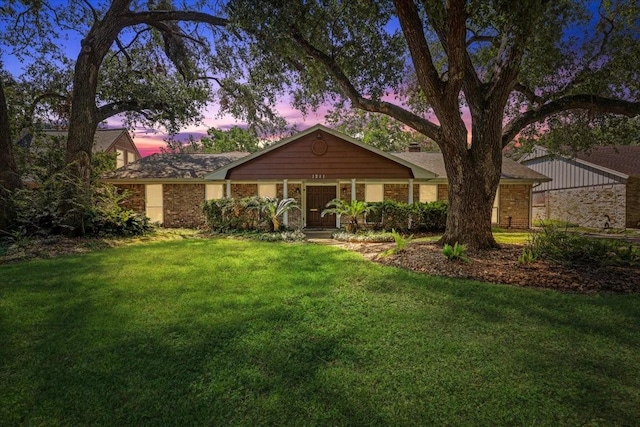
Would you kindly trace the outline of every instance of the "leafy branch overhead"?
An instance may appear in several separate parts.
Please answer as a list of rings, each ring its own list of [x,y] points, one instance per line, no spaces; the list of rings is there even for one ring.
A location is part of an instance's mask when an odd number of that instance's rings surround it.
[[[529,0],[515,2],[448,0],[397,0],[385,2],[343,2],[255,0],[230,0],[227,4],[230,23],[251,35],[257,62],[267,68],[279,63],[282,89],[293,94],[294,105],[312,109],[324,102],[333,102],[336,111],[352,108],[388,116],[434,141],[443,153],[449,188],[449,217],[443,243],[461,242],[473,247],[495,247],[491,231],[491,204],[495,197],[501,174],[503,148],[520,134],[550,129],[558,116],[592,119],[601,115],[634,116],[640,114],[639,82],[640,45],[636,28],[640,13],[640,4],[620,0],[596,2]],[[470,120],[464,121],[462,110],[469,110]]]

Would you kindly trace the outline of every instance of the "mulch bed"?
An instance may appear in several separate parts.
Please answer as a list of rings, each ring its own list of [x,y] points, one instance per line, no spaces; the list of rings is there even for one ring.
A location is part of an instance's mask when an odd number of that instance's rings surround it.
[[[555,289],[567,292],[584,293],[635,293],[640,292],[640,267],[597,267],[586,265],[574,267],[556,265],[543,261],[527,264],[519,264],[517,260],[522,251],[522,245],[504,245],[498,250],[467,251],[470,262],[448,261],[441,252],[441,247],[433,243],[414,242],[408,246],[406,250],[397,254],[382,256],[384,251],[395,246],[391,244],[349,243],[343,247],[360,252],[366,257],[380,263],[431,275],[469,279],[527,287]]]

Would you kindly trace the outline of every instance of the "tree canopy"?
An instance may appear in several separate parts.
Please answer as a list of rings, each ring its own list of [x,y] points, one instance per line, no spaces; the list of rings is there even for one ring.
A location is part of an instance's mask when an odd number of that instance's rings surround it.
[[[521,133],[548,130],[565,120],[597,117],[603,114],[633,116],[640,114],[638,65],[640,61],[640,45],[637,32],[640,8],[636,1],[525,0],[516,2],[448,0],[402,0],[371,2],[322,1],[230,0],[228,6],[230,21],[253,36],[253,45],[268,68],[273,63],[280,63],[283,89],[293,93],[294,104],[302,108],[313,108],[324,102],[332,102],[336,108],[354,108],[387,115],[435,141],[443,153],[449,186],[449,213],[444,243],[463,242],[475,247],[495,246],[491,231],[491,209],[501,175],[502,149]],[[468,109],[472,120],[469,126],[462,120],[462,108]]]

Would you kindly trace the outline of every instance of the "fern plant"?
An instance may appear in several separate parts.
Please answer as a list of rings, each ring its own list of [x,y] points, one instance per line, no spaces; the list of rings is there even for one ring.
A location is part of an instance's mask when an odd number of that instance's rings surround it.
[[[453,246],[446,244],[443,247],[442,252],[445,257],[450,261],[459,260],[464,262],[468,262],[470,261],[466,253],[467,249],[465,246],[456,242]]]

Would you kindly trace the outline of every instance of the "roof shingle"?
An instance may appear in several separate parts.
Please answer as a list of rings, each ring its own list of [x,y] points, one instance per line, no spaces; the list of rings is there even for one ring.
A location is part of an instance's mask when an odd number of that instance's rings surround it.
[[[149,156],[104,175],[103,178],[108,180],[129,179],[202,179],[208,174],[232,162],[249,154],[244,152],[227,152],[229,153],[211,154],[154,154]]]
[[[580,160],[588,162],[592,164],[632,176],[640,176],[640,146],[600,146],[593,147],[587,152],[581,153],[577,153],[575,157]]]
[[[443,157],[441,152],[396,152],[391,154],[401,158],[414,164],[437,174],[439,178],[446,178],[447,176],[444,164]],[[501,179],[514,179],[529,180],[539,182],[543,182],[550,181],[550,178],[535,171],[506,157],[503,157],[502,172]]]

